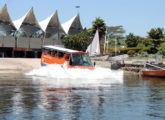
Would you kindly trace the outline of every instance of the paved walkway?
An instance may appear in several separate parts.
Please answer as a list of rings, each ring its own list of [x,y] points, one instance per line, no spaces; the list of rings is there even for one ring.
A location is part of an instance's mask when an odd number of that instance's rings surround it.
[[[33,69],[41,68],[40,67],[40,59],[23,58],[22,58],[0,58],[0,73],[14,73],[27,72]]]

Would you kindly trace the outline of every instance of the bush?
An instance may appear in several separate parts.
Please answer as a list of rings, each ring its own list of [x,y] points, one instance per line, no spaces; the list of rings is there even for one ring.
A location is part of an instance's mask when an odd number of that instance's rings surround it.
[[[141,49],[141,51],[140,49],[138,53],[140,54],[144,52],[147,52],[147,55],[150,50],[150,47],[145,47]]]
[[[128,52],[128,51],[132,50],[136,52],[137,52],[143,48],[137,47],[133,47],[131,48],[123,48],[119,49],[120,51],[120,53],[127,54]]]
[[[163,55],[164,58],[165,56],[165,43],[162,43],[159,48],[159,52],[158,50],[157,54],[162,55]]]
[[[143,51],[140,55],[140,57],[148,57],[149,55],[147,52]]]
[[[137,52],[134,50],[129,50],[127,53],[128,55],[132,56]]]
[[[86,51],[87,48],[91,41],[89,34],[86,32],[82,32],[80,33],[75,35],[71,35],[66,37],[63,39],[63,43],[66,48],[78,50],[82,51]]]

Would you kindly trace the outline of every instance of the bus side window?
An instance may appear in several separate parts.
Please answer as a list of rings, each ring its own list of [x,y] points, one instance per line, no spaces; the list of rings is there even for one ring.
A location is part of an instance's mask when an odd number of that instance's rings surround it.
[[[59,52],[57,50],[57,54],[56,52],[55,57],[59,57]]]
[[[47,49],[43,49],[44,54],[46,55],[47,53]]]
[[[46,49],[42,48],[42,54],[44,54],[44,50]]]
[[[55,57],[57,53],[57,51],[53,50],[52,52],[52,56]]]
[[[48,55],[51,55],[51,49],[48,50]]]
[[[65,59],[68,61],[69,61],[69,55],[67,55]]]
[[[59,52],[59,58],[63,58],[64,57],[64,53],[63,52]]]
[[[69,55],[69,65],[73,65],[72,57],[73,56]]]

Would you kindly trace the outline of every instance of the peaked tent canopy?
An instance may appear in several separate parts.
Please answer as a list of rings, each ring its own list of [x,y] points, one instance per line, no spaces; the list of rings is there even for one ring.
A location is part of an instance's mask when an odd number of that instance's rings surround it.
[[[71,19],[63,24],[62,25],[66,33],[67,34],[72,35],[82,32],[83,29],[81,24],[79,14],[78,14]]]
[[[42,26],[43,31],[45,31],[49,28],[47,27],[56,27],[63,31],[64,33],[64,31],[59,20],[57,11],[55,12],[50,16],[44,20],[40,22],[41,28]]]
[[[65,31],[63,29],[59,20],[57,11],[55,12],[50,16],[46,19],[40,22],[40,24],[45,33],[45,37],[48,38],[58,39],[59,40],[62,35],[65,35]]]
[[[21,27],[23,23],[32,24],[30,25],[35,25],[39,28],[41,29],[41,28],[36,18],[32,7],[23,17],[19,19],[14,21],[15,27],[16,25],[17,30]]]
[[[6,35],[10,35],[14,30],[15,32],[16,28],[13,23],[9,15],[7,8],[7,6],[5,5],[0,12],[0,27],[1,25],[0,29],[2,29],[0,31],[4,33]]]
[[[25,34],[31,35],[36,33],[36,32],[40,31],[41,34],[43,31],[38,22],[36,18],[32,7],[23,17],[19,19],[14,21],[14,23],[18,31],[25,32]]]
[[[48,38],[49,39],[44,39],[44,43],[45,45],[50,44],[62,45],[62,41],[61,40],[62,36],[66,35],[65,34],[65,31],[64,31],[58,18],[58,14],[57,11],[55,12],[50,16],[46,19],[40,22],[40,24],[44,32],[45,32],[44,37],[44,38]]]

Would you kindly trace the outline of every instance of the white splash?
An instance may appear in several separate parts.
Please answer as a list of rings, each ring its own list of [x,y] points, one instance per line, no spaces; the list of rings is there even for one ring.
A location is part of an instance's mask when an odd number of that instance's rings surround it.
[[[46,84],[59,86],[59,87],[62,86],[66,87],[67,85],[76,87],[74,86],[95,85],[101,85],[99,84],[105,85],[113,83],[123,83],[123,71],[114,71],[110,69],[107,68],[97,67],[93,70],[85,69],[68,69],[59,65],[49,65],[45,67],[42,67],[39,69],[32,70],[31,72],[27,73],[25,73],[25,75],[32,76],[33,80],[37,81],[38,80],[43,83],[47,82],[46,83]]]

